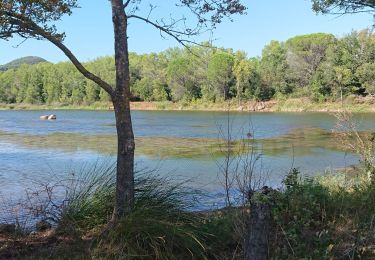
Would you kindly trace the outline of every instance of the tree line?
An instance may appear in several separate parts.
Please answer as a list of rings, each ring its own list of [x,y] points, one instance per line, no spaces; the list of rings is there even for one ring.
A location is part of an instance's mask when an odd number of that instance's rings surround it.
[[[272,41],[264,47],[261,57],[248,58],[246,52],[214,47],[207,43],[189,48],[171,48],[159,53],[143,54],[130,53],[130,82],[132,101],[191,101],[200,99],[209,102],[216,102],[233,99],[243,102],[249,100],[263,101],[279,97],[310,97],[315,101],[333,101],[348,95],[375,95],[375,34],[369,29],[353,32],[339,39],[332,34],[318,33],[293,37],[284,42]],[[32,65],[23,64],[18,68],[0,72],[0,103],[57,104],[91,104],[95,102],[106,102],[111,99],[106,92],[93,82],[88,80],[79,73],[69,61],[55,64],[46,62]],[[85,64],[87,68],[111,84],[115,85],[115,64],[114,57],[102,57]]]

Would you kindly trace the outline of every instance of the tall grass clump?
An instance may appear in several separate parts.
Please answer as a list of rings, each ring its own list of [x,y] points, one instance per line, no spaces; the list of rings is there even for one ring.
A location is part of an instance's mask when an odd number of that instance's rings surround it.
[[[173,179],[159,175],[154,171],[137,171],[135,182],[135,202],[133,211],[116,223],[106,226],[110,221],[114,203],[115,185],[114,165],[103,167],[95,167],[76,178],[70,185],[66,201],[57,230],[69,234],[77,233],[81,235],[91,233],[94,237],[91,250],[94,258],[116,259],[142,258],[151,259],[171,259],[204,258],[206,254],[206,248],[202,241],[209,235],[202,228],[202,217],[192,211],[195,206],[197,191],[187,188],[186,182],[179,182]]]
[[[115,192],[115,165],[112,163],[95,163],[92,167],[84,169],[76,176],[73,177],[66,181],[66,197],[61,215],[61,217],[58,222],[57,231],[64,232],[76,232],[83,233],[107,223],[111,216],[113,209]]]
[[[134,210],[122,219],[102,237],[98,238],[94,255],[99,258],[124,259],[132,258],[153,259],[179,259],[202,258],[206,255],[205,248],[202,242],[207,234],[200,228],[202,220],[198,215],[191,212],[193,206],[191,196],[196,192],[184,187],[183,183],[175,184],[171,179],[164,177],[156,176],[150,174],[139,174],[136,179],[136,194]]]

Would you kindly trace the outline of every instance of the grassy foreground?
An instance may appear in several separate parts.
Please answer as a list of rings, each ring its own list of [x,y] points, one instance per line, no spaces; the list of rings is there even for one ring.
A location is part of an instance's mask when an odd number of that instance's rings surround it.
[[[98,173],[89,172],[80,178],[68,193],[66,206],[54,210],[59,212],[52,229],[45,231],[29,233],[16,229],[14,233],[0,233],[0,258],[31,259],[55,258],[60,259],[243,259],[244,224],[249,214],[248,204],[237,207],[201,212],[194,212],[196,198],[199,193],[173,181],[150,174],[138,175],[136,183],[136,199],[134,211],[118,223],[109,232],[101,233],[105,228],[112,211],[114,182],[111,168],[100,168]],[[363,258],[372,259],[375,255],[375,183],[369,181],[363,169],[356,168],[349,172],[311,179],[303,178],[296,168],[285,177],[282,188],[274,192],[267,198],[272,204],[273,223],[271,229],[269,253],[271,258],[286,259],[352,259]],[[53,212],[45,211],[45,217]]]
[[[283,98],[267,101],[242,101],[240,105],[237,100],[217,102],[215,103],[202,100],[185,101],[173,102],[169,101],[159,102],[131,102],[131,109],[136,110],[155,110],[178,111],[219,111],[258,112],[335,112],[344,110],[352,112],[375,112],[375,98],[371,97],[363,97],[349,96],[342,101],[337,101],[315,102],[306,97],[298,98]],[[0,110],[113,110],[111,102],[105,103],[97,102],[89,105],[50,104],[52,105],[18,104],[0,104]]]

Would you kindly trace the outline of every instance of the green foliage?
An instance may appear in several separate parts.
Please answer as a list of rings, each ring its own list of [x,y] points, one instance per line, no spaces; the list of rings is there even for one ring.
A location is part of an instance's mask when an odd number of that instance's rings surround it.
[[[139,55],[130,52],[130,80],[132,99],[139,101],[179,101],[192,103],[198,100],[214,102],[236,98],[239,103],[254,100],[264,101],[274,98],[307,96],[316,101],[335,101],[350,95],[375,95],[375,37],[372,31],[364,30],[357,32],[352,32],[339,40],[330,34],[318,33],[293,37],[285,42],[271,41],[264,49],[260,58],[247,58],[245,53],[233,51],[229,49],[217,49],[201,46],[191,46],[190,50],[175,48],[162,52]],[[81,105],[88,105],[110,101],[109,95],[93,82],[86,80],[69,62],[55,64],[41,63],[33,65],[23,64],[18,67],[0,73],[0,102],[8,104],[14,103]],[[102,57],[85,64],[88,69],[113,85],[115,84],[115,65],[113,57]]]
[[[255,91],[254,96],[257,101],[266,101],[271,99],[274,95],[276,91],[271,87],[257,87]]]
[[[168,83],[171,88],[174,101],[175,100],[179,100],[184,99],[191,100],[199,97],[199,87],[195,84],[194,75],[194,65],[192,61],[187,57],[177,57],[179,58],[172,59],[168,65],[167,71]]]
[[[294,37],[286,41],[285,47],[287,50],[286,60],[288,65],[287,72],[287,82],[297,88],[301,88],[308,85],[312,82],[313,78],[318,71],[319,67],[325,59],[327,49],[335,42],[335,38],[332,34],[316,33],[317,34],[312,34]]]
[[[326,101],[327,98],[331,96],[332,92],[332,88],[329,83],[330,79],[334,76],[333,75],[326,73],[330,71],[331,71],[329,65],[330,64],[321,64],[318,68],[316,72],[313,76],[309,86],[311,89],[311,95],[315,101]]]
[[[278,92],[283,94],[287,94],[291,92],[291,86],[288,84],[285,76],[287,67],[286,58],[286,51],[283,43],[275,41],[271,41],[271,43],[264,48],[262,53],[262,57],[260,63],[260,72],[262,80],[262,83],[265,87],[274,89]]]
[[[234,64],[234,57],[232,54],[224,52],[216,52],[211,58],[208,64],[207,74],[209,82],[212,88],[215,93],[215,98],[219,100],[222,99],[226,100],[232,96],[233,96],[231,92],[231,88],[233,84],[233,76],[232,72]]]
[[[77,0],[55,0],[51,1],[41,0],[34,0],[30,1],[20,0],[2,0],[0,3],[0,40],[8,40],[16,36],[20,37],[25,40],[30,38],[39,40],[44,39],[48,39],[56,44],[58,42],[62,42],[65,36],[65,33],[58,33],[55,23],[61,19],[64,15],[71,15],[73,9],[78,7]],[[20,61],[16,61],[16,65],[23,62],[22,60]]]
[[[297,169],[293,169],[284,179],[285,190],[277,194],[276,205],[273,210],[277,233],[273,238],[273,255],[283,258],[289,257],[311,259],[327,259],[334,256],[341,258],[345,256],[358,257],[364,256],[368,253],[367,246],[372,243],[371,235],[368,231],[375,213],[375,204],[372,198],[375,191],[374,185],[362,180],[349,182],[350,177],[343,181],[338,181],[337,177],[346,177],[342,174],[312,179],[302,177]]]
[[[364,64],[360,65],[356,71],[356,77],[357,77],[360,84],[361,84],[362,88],[366,89],[367,94],[375,95],[375,63],[362,63]]]

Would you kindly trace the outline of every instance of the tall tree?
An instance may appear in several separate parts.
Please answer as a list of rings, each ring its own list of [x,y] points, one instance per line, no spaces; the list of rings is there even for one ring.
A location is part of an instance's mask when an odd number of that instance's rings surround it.
[[[233,82],[233,77],[234,55],[224,52],[216,52],[212,57],[208,65],[208,70],[207,72],[209,80],[216,92],[216,96],[225,100],[229,99],[229,93],[232,80]]]
[[[175,100],[182,100],[180,99],[190,100],[200,97],[200,91],[194,79],[194,71],[196,66],[189,57],[179,57],[170,61],[168,65],[167,71],[168,83],[171,88],[174,101]]]
[[[293,89],[287,80],[286,74],[288,69],[287,56],[286,50],[284,44],[277,41],[272,41],[267,45],[265,46],[262,52],[262,57],[260,63],[260,73],[261,71],[263,85],[269,89],[274,89],[280,93],[285,94],[291,93]]]
[[[184,16],[173,18],[171,13],[170,19],[153,19],[151,13],[156,8],[151,1],[141,0],[110,0],[114,33],[114,41],[116,76],[116,80],[113,86],[87,69],[64,43],[64,33],[59,33],[54,23],[59,20],[65,15],[71,15],[73,10],[77,5],[77,0],[1,0],[0,5],[0,39],[8,40],[16,35],[26,39],[31,38],[39,40],[47,40],[60,49],[86,78],[93,81],[106,91],[111,98],[115,112],[118,145],[117,158],[116,198],[113,217],[116,220],[132,210],[134,199],[134,156],[135,146],[130,109],[130,83],[128,41],[128,23],[130,19],[142,21],[160,31],[162,35],[170,36],[184,46],[193,42],[192,37],[196,36],[209,29],[213,29],[225,18],[235,14],[243,14],[246,9],[240,0],[182,0],[168,1],[167,7],[174,8],[184,8],[190,13],[189,20]],[[150,10],[145,13],[141,9],[149,4]]]
[[[318,33],[313,34],[298,36],[288,39],[285,44],[287,51],[286,59],[290,70],[289,78],[294,82],[297,87],[303,87],[307,86],[310,82],[313,75],[320,64],[324,59],[326,55],[326,51],[329,46],[335,42],[335,38],[332,34]]]

